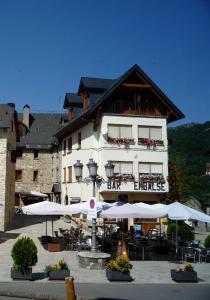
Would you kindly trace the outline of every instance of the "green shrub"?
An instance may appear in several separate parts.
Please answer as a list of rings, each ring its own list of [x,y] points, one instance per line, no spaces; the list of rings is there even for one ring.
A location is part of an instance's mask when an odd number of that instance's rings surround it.
[[[181,224],[183,225],[178,225],[178,235],[181,239],[181,241],[185,242],[194,240],[194,232],[192,228],[185,224]],[[175,236],[176,232],[176,223],[170,223],[168,226],[167,230],[167,234]]]
[[[169,225],[168,223],[167,232],[168,236],[169,235],[177,233],[176,232],[176,224],[174,223],[170,223]]]
[[[187,225],[183,224],[183,225],[178,226],[178,233],[181,238],[182,241],[186,242],[194,240],[194,232],[192,228]]]
[[[205,238],[204,242],[204,246],[207,248],[210,248],[210,235],[209,235]]]
[[[65,259],[63,259],[59,260],[56,264],[52,265],[47,265],[44,270],[44,271],[47,275],[48,276],[50,275],[48,274],[52,271],[58,271],[65,270],[69,270],[69,268],[67,264],[64,260]]]
[[[13,246],[11,253],[11,255],[13,259],[14,268],[22,272],[23,272],[33,266],[37,263],[37,248],[34,242],[31,238],[27,237],[22,237],[18,239]]]

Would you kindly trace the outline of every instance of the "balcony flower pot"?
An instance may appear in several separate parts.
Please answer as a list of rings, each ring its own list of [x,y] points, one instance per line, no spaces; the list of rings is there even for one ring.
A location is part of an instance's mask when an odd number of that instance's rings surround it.
[[[32,280],[32,268],[28,268],[27,270],[21,271],[13,267],[11,269],[11,278],[14,280]]]
[[[181,282],[197,282],[198,280],[197,276],[197,272],[196,272],[192,270],[188,271],[180,270],[182,269],[178,270],[172,269],[171,272],[171,277],[174,281]]]
[[[65,278],[70,276],[70,270],[53,270],[49,272],[49,280],[64,280]]]
[[[109,281],[132,281],[132,277],[130,276],[130,272],[126,273],[123,273],[121,272],[108,269],[106,269],[106,276]]]

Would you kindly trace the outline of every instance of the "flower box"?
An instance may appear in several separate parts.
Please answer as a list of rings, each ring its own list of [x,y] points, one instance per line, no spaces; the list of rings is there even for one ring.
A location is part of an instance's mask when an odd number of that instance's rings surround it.
[[[49,274],[49,280],[64,280],[65,278],[70,276],[70,270],[61,270],[57,271],[50,271]]]
[[[141,145],[145,145],[149,147],[150,146],[163,146],[164,144],[163,140],[155,140],[147,138],[138,138],[138,144]]]
[[[108,137],[108,143],[120,145],[134,145],[135,143],[134,139],[130,138],[116,138]]]
[[[28,268],[30,269],[23,271],[25,272],[22,272],[18,270],[13,267],[11,269],[11,278],[14,280],[32,280],[32,268]]]
[[[130,272],[126,273],[123,273],[121,272],[108,269],[106,269],[106,276],[109,281],[132,281],[132,277],[130,276]]]
[[[197,276],[197,272],[193,271],[188,271],[178,270],[172,269],[171,272],[171,277],[174,281],[181,282],[197,282],[198,280]]]
[[[59,243],[48,243],[48,251],[51,252],[60,252],[61,250],[61,244]]]

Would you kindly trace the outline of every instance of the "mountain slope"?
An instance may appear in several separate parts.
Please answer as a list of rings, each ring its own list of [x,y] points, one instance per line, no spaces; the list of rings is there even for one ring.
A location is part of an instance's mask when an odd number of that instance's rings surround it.
[[[208,154],[210,149],[210,121],[203,124],[199,124],[193,123],[180,126],[173,128],[168,128],[168,137],[171,142],[169,146],[169,161],[176,165],[179,171],[179,190],[183,196],[189,193],[194,193],[201,201],[204,206],[210,204],[210,176],[204,176],[205,172],[205,164],[210,161],[210,155]]]

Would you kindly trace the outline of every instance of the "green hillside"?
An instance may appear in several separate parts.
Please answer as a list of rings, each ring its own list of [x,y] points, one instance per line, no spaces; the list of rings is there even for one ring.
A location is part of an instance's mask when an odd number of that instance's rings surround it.
[[[179,192],[180,198],[184,198],[190,193],[195,194],[204,206],[210,204],[210,176],[204,176],[205,172],[205,165],[208,161],[210,164],[210,121],[203,124],[199,124],[193,123],[180,126],[173,128],[168,128],[169,150],[169,160],[175,168],[176,172],[176,177],[177,181],[171,188],[171,192],[174,192],[174,188],[178,194]],[[174,175],[169,173],[172,177]]]

